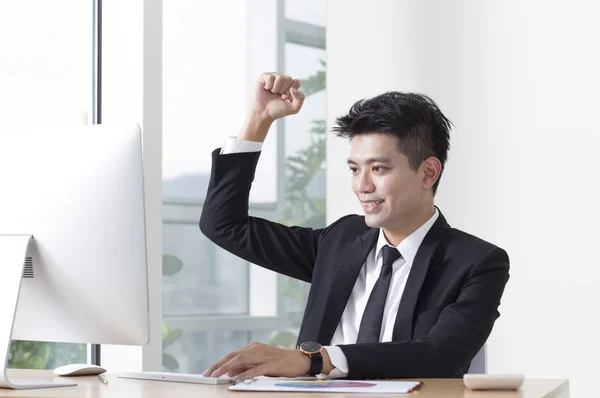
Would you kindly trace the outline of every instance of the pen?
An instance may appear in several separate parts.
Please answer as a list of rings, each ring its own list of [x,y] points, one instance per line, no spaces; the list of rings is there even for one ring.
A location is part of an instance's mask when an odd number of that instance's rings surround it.
[[[98,374],[98,378],[102,383],[107,384],[108,382],[108,380],[105,375],[100,374],[99,376]]]

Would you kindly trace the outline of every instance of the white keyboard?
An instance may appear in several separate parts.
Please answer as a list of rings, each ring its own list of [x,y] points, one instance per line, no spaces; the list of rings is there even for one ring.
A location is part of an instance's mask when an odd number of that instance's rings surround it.
[[[206,377],[200,374],[171,373],[169,372],[116,372],[117,377],[122,378],[150,380],[163,381],[178,382],[216,385],[231,384],[231,382],[228,376],[224,375],[218,378],[212,377]]]

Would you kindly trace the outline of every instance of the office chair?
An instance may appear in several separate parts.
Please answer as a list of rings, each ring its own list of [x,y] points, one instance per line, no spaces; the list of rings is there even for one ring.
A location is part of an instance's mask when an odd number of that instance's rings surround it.
[[[468,373],[477,374],[485,374],[487,369],[486,364],[486,345],[484,344],[480,350],[473,359],[469,368]]]

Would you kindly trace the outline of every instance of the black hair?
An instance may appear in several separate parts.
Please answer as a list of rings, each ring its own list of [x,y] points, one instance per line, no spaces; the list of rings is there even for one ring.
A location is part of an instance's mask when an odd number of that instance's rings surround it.
[[[339,124],[332,129],[338,137],[353,139],[355,135],[374,133],[388,133],[398,138],[398,151],[408,157],[411,169],[416,170],[425,159],[432,156],[437,158],[442,164],[442,173],[448,157],[451,122],[441,111],[435,102],[426,95],[417,93],[389,92],[371,98],[357,101],[351,108],[348,114],[340,117],[335,121]],[[433,186],[433,194],[435,195],[441,176],[440,172],[440,176]]]

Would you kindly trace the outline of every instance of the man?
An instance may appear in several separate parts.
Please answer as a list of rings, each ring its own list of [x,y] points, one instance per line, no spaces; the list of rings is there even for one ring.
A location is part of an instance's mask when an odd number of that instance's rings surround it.
[[[255,87],[252,109],[237,139],[229,139],[223,149],[214,151],[211,178],[200,222],[201,231],[219,246],[255,264],[312,284],[298,338],[299,349],[291,350],[254,343],[227,355],[203,374],[216,377],[226,374],[235,379],[262,375],[294,377],[308,374],[332,378],[390,378],[461,377],[468,370],[470,362],[486,341],[499,314],[497,310],[509,275],[509,260],[505,251],[480,239],[450,227],[433,200],[447,158],[450,123],[432,100],[423,95],[393,92],[357,102],[345,116],[338,118],[337,135],[352,139],[348,163],[352,177],[352,188],[364,210],[365,216],[347,215],[323,229],[290,227],[248,216],[249,193],[262,144],[274,120],[300,112],[304,97],[299,91],[299,81],[277,73],[264,73]]]

